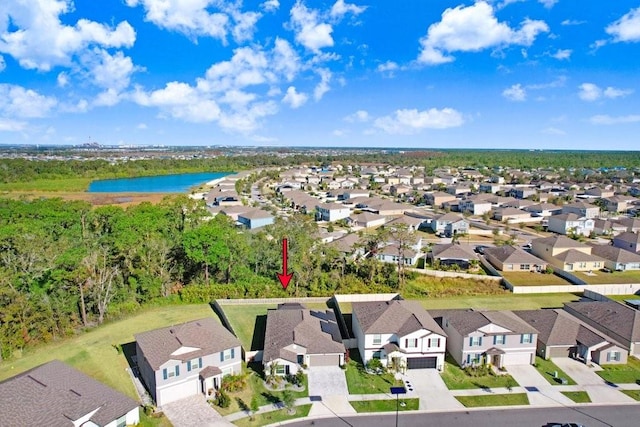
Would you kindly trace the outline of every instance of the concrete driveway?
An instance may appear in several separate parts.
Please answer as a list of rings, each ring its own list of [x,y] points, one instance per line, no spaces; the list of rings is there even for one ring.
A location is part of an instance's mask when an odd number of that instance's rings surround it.
[[[506,368],[508,373],[510,374],[521,387],[545,387],[550,385],[548,381],[531,365],[513,365]]]
[[[407,389],[407,397],[418,397],[420,400],[419,410],[434,409],[439,409],[446,410],[463,408],[463,406],[449,391],[437,370],[433,369],[412,369],[407,371],[402,377]]]
[[[162,409],[165,415],[170,421],[174,427],[192,427],[196,426],[203,427],[211,427],[234,426],[226,420],[207,403],[204,396],[199,394],[164,405]]]
[[[604,380],[595,373],[599,367],[595,369],[590,367],[579,361],[571,358],[562,357],[558,358],[554,358],[553,362],[560,368],[578,384],[582,386],[589,385],[600,385],[604,384]]]
[[[507,371],[514,379],[526,392],[531,406],[537,406],[570,405],[574,402],[562,394],[555,386],[551,384],[531,365],[515,365],[507,367]]]
[[[310,367],[307,371],[309,390],[309,396],[320,396],[324,397],[331,396],[345,396],[349,394],[348,391],[346,379],[344,371],[340,367],[334,366],[324,366],[322,367]]]

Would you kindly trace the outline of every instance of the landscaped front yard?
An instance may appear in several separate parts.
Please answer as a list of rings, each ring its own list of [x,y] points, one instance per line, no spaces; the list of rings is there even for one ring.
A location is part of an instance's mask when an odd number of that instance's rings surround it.
[[[394,375],[390,373],[376,374],[368,374],[365,370],[360,358],[358,351],[354,349],[350,351],[351,360],[347,363],[347,367],[345,373],[349,394],[367,394],[390,393],[390,387],[398,385],[402,385],[402,382],[395,379]]]
[[[517,393],[513,394],[492,394],[477,396],[456,396],[456,399],[466,407],[480,407],[503,406],[526,405],[530,405],[526,393]]]
[[[256,415],[252,417],[243,418],[232,423],[242,427],[255,427],[280,423],[280,422],[292,419],[306,417],[308,415],[312,405],[310,404],[295,407],[295,414],[289,414],[287,409],[282,409],[266,413]]]
[[[481,388],[506,388],[518,386],[518,383],[509,374],[499,375],[493,374],[474,376],[469,375],[461,368],[457,364],[448,354],[445,361],[445,368],[441,376],[449,390],[455,390]]]
[[[550,384],[555,385],[562,385],[559,380],[563,378],[567,380],[567,385],[576,385],[575,381],[550,360],[546,360],[540,357],[536,356],[536,360],[535,367],[538,371]],[[553,376],[557,372],[557,378]]]
[[[395,400],[380,400],[358,401],[351,401],[350,404],[358,413],[377,412],[395,412],[396,408],[400,411],[419,410],[419,398],[411,398],[409,399],[399,399],[399,403]]]
[[[635,383],[640,381],[640,360],[630,355],[628,358],[627,364],[621,365],[602,365],[603,370],[596,373],[604,379],[604,380],[613,383]]]

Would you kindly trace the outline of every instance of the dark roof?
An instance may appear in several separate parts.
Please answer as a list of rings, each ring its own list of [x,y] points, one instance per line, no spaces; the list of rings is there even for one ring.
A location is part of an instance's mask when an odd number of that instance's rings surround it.
[[[624,232],[614,237],[614,240],[617,240],[625,242],[637,244],[640,243],[640,233],[630,232]]]
[[[268,362],[280,358],[296,363],[296,353],[284,348],[293,345],[301,346],[306,350],[306,354],[335,353],[344,353],[345,349],[333,310],[319,311],[312,311],[308,309],[280,308],[268,310],[266,322],[263,361]]]
[[[27,427],[31,426],[72,427],[74,421],[96,410],[89,420],[102,427],[139,406],[137,402],[69,366],[58,360],[54,360],[17,375],[0,383],[0,412],[2,416],[0,423],[3,427]]]
[[[362,329],[365,334],[396,334],[401,337],[416,331],[423,329],[445,336],[446,334],[430,315],[418,302],[402,300],[393,300],[389,301],[357,302],[352,303],[352,312],[357,318]]]
[[[613,301],[599,301],[595,302],[584,302],[566,303],[565,307],[570,313],[575,312],[589,319],[593,322],[593,326],[599,329],[602,327],[610,331],[631,342],[636,342],[640,341],[640,312],[632,308]]]
[[[449,310],[441,316],[448,321],[450,325],[460,333],[463,337],[480,329],[491,324],[507,329],[516,334],[529,333],[537,333],[537,330],[510,311],[478,311],[461,309],[459,310]]]
[[[507,245],[503,246],[495,247],[489,247],[484,249],[484,257],[491,256],[505,264],[532,264],[536,265],[546,264],[547,262],[519,248]]]
[[[640,255],[634,252],[628,251],[624,249],[608,245],[596,245],[592,247],[592,254],[613,262],[620,263],[640,263]]]
[[[434,259],[455,259],[474,260],[478,260],[478,257],[471,246],[469,245],[453,243],[447,244],[437,244],[433,246],[432,251],[432,255]]]
[[[541,309],[539,310],[528,310],[514,311],[513,313],[538,330],[538,339],[547,346],[570,345],[575,345],[580,325],[574,318],[567,313],[561,310],[547,309]]]
[[[589,247],[589,246],[567,237],[562,235],[555,235],[550,237],[534,239],[533,238],[532,243],[540,243],[552,246],[554,248],[569,249],[582,248]]]
[[[199,376],[204,379],[210,378],[218,375],[222,374],[222,372],[220,368],[215,366],[207,366],[199,372]]]
[[[231,348],[240,346],[240,341],[214,318],[204,318],[186,323],[145,332],[135,335],[136,341],[153,370],[158,370],[160,366],[170,360],[186,361],[194,358],[212,354]],[[192,347],[196,350],[176,355],[171,354],[183,347]]]

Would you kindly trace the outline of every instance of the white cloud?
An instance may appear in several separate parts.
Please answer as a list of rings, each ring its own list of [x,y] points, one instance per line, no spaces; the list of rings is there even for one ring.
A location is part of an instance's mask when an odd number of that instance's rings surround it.
[[[330,47],[334,45],[334,41],[331,35],[333,29],[331,25],[320,21],[319,11],[307,8],[300,0],[298,0],[291,9],[290,13],[291,17],[290,22],[291,27],[295,33],[295,40],[308,49],[317,53],[324,47]]]
[[[607,33],[613,37],[614,42],[636,42],[640,41],[640,6],[639,8],[633,9],[616,21],[607,26],[605,30]]]
[[[457,51],[466,52],[472,52],[494,47],[502,47],[514,44],[525,46],[530,46],[540,32],[548,32],[549,28],[544,21],[525,19],[521,24],[520,29],[514,30],[508,24],[499,22],[495,16],[492,6],[482,0],[469,7],[460,6],[446,9],[442,14],[442,21],[432,24],[429,28],[426,36],[419,40],[422,48],[418,58],[418,62],[435,65],[454,61],[456,59],[449,54]]]
[[[308,97],[306,94],[297,92],[296,88],[294,86],[290,86],[287,90],[285,95],[281,101],[288,104],[291,108],[296,109],[300,107],[306,103],[308,99]]]
[[[91,46],[99,46],[105,48],[131,47],[137,38],[133,27],[126,21],[120,22],[115,28],[85,19],[80,19],[73,26],[63,24],[60,19],[61,15],[72,12],[73,3],[68,0],[42,0],[26,2],[4,2],[0,11],[0,52],[13,56],[23,68],[48,71],[56,65],[71,66],[73,56]]]
[[[238,11],[232,11],[231,15],[236,23],[232,30],[232,34],[235,41],[238,43],[252,40],[256,29],[256,25],[258,21],[262,16],[260,13],[254,12],[246,12],[242,13]]]
[[[518,83],[513,85],[502,92],[502,96],[508,99],[508,100],[521,102],[526,100],[526,90],[522,86],[522,85]]]
[[[25,130],[27,126],[27,123],[23,121],[19,121],[0,117],[0,131],[11,132],[17,132]]]
[[[615,88],[610,86],[605,88],[604,90],[595,84],[591,83],[584,83],[579,86],[579,90],[578,95],[582,100],[591,102],[599,99],[603,97],[613,99],[626,96],[634,92],[632,89],[625,89]]]
[[[330,15],[335,18],[340,19],[348,13],[350,13],[356,16],[364,12],[367,8],[367,6],[358,6],[354,4],[345,3],[345,0],[337,0],[335,4],[331,7]]]
[[[572,49],[559,49],[553,54],[550,56],[558,60],[562,60],[569,59],[572,53]]]
[[[119,92],[129,87],[131,75],[135,72],[143,69],[134,65],[130,57],[126,56],[120,51],[112,55],[105,50],[96,48],[82,56],[81,60],[89,70],[90,78],[96,86],[106,89],[112,89]]]
[[[315,71],[321,76],[321,80],[316,86],[314,90],[314,99],[317,101],[321,100],[325,93],[327,93],[330,89],[329,83],[332,77],[332,74],[330,70],[325,68],[321,68]]]
[[[148,129],[148,127],[146,123],[139,123],[136,127],[136,129],[140,130],[144,130]]]
[[[27,89],[21,86],[6,84],[0,84],[0,112],[9,117],[22,118],[39,118],[47,116],[50,112],[57,104],[57,99],[42,95],[33,90]]]
[[[390,134],[413,134],[425,129],[443,129],[461,126],[464,122],[462,115],[454,109],[450,108],[446,108],[440,109],[432,108],[428,110],[420,111],[416,109],[406,109],[396,110],[394,114],[378,118],[374,122],[374,126]]]
[[[538,0],[545,8],[550,9],[560,0]]]
[[[573,26],[586,24],[587,21],[581,20],[575,20],[567,19],[561,22],[562,27],[563,26]]]
[[[592,116],[589,120],[592,124],[601,125],[610,125],[621,124],[636,123],[640,122],[640,115],[613,116],[607,115],[598,115]]]
[[[280,5],[279,0],[265,0],[267,1],[263,2],[261,6],[264,11],[268,12],[274,12],[279,9]]]
[[[398,64],[392,61],[388,61],[377,66],[376,71],[382,74],[386,77],[387,77],[391,78],[395,76],[395,71],[396,71],[400,68]]]
[[[60,72],[57,77],[57,86],[63,88],[67,86],[69,82],[69,75],[65,72]]]
[[[359,110],[354,113],[345,117],[344,120],[351,123],[358,122],[364,123],[369,121],[370,117],[369,113],[365,110]]]
[[[542,133],[550,135],[566,135],[566,132],[558,128],[552,127],[548,127],[544,129],[543,128]]]
[[[274,49],[273,58],[271,62],[271,65],[275,71],[281,73],[286,77],[287,81],[291,81],[299,71],[301,67],[300,58],[296,52],[286,40],[280,38],[276,38]]]
[[[341,129],[337,129],[332,131],[332,135],[338,137],[342,137],[346,136],[347,132],[347,131]]]

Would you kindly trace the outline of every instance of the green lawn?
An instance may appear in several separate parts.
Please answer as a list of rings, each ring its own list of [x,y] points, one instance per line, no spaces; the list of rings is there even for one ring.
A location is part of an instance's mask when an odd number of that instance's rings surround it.
[[[24,182],[0,183],[0,191],[33,191],[62,192],[86,191],[92,180],[91,178],[67,178],[63,179],[41,179]]]
[[[608,273],[600,271],[593,271],[594,276],[588,275],[583,272],[574,272],[573,274],[584,281],[589,284],[608,284],[631,283],[640,283],[640,271],[634,270],[629,271],[615,272]]]
[[[363,366],[357,349],[350,350],[350,355],[351,359],[348,363],[345,373],[348,389],[350,394],[366,394],[389,393],[392,386],[401,385],[401,382],[397,381],[393,375],[389,373],[379,374],[381,375],[366,373]]]
[[[129,376],[125,370],[128,366],[125,357],[117,352],[113,345],[132,343],[136,333],[176,324],[205,317],[212,317],[218,319],[208,304],[199,304],[197,305],[176,305],[150,308],[141,310],[135,316],[111,322],[74,337],[39,346],[24,352],[22,357],[0,362],[0,381],[4,379],[54,359],[62,360],[99,381],[137,400],[137,394]]]
[[[553,308],[562,307],[564,302],[578,301],[579,297],[574,294],[568,293],[538,294],[510,294],[485,296],[465,296],[445,298],[425,298],[418,301],[427,309],[468,308],[492,310],[521,310],[545,308]]]
[[[514,394],[492,394],[477,396],[456,396],[456,399],[466,407],[482,407],[503,406],[526,405],[530,405],[526,393],[516,393]]]
[[[541,286],[564,285],[571,285],[571,283],[556,275],[532,272],[501,272],[502,276],[515,286]]]
[[[628,356],[627,364],[619,365],[602,365],[603,370],[596,373],[605,380],[615,384],[620,383],[635,383],[640,380],[640,360],[634,357]]]
[[[470,376],[462,368],[461,369],[448,353],[445,362],[445,368],[441,376],[449,390],[455,390],[481,388],[492,388],[515,387],[519,385],[509,374],[501,375]]]
[[[591,403],[591,399],[586,391],[567,391],[565,392],[560,392],[564,395],[576,403]]]
[[[400,411],[419,410],[419,398],[412,398],[410,399],[399,399],[400,405],[397,405],[396,400],[381,400],[359,401],[350,401],[351,406],[359,413],[378,412],[395,412],[396,408]],[[403,402],[405,406],[400,406]]]
[[[576,385],[575,381],[550,360],[546,360],[540,357],[536,356],[536,362],[535,367],[540,373],[550,384],[555,385],[561,385],[561,383],[556,380],[562,378],[567,379],[567,385]],[[554,372],[557,372],[558,378],[556,379],[554,376]]]
[[[640,299],[640,295],[634,294],[628,294],[626,295],[607,295],[608,298],[613,300],[615,301],[624,302],[625,300],[629,300]]]
[[[136,427],[172,427],[171,422],[162,414],[158,417],[153,417],[146,415],[142,409],[140,409],[140,422]]]
[[[623,393],[636,400],[636,401],[640,401],[640,390],[622,390]]]
[[[283,409],[261,414],[254,415],[253,420],[249,417],[234,421],[234,424],[238,426],[256,427],[279,423],[287,420],[309,416],[308,415],[312,405],[310,404],[295,407],[295,413],[291,416],[286,409]]]

